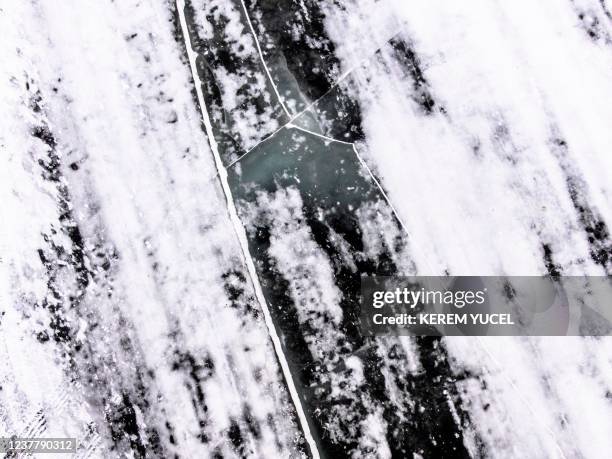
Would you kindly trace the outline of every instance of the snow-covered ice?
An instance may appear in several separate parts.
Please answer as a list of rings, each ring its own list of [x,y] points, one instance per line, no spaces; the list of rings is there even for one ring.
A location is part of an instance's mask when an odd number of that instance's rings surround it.
[[[526,457],[603,458],[612,455],[612,342],[610,337],[365,337],[359,326],[359,275],[612,275],[612,4],[607,0],[544,0],[537,2],[358,0],[323,2],[308,0],[63,1],[25,0],[0,5],[0,204],[0,436],[77,437],[79,457],[326,457]]]

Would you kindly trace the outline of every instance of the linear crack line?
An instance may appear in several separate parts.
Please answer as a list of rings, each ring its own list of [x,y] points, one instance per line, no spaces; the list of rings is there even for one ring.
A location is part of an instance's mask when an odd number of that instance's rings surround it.
[[[291,124],[286,127],[296,129],[310,134],[330,142],[333,142],[351,146],[355,155],[360,163],[366,170],[377,187],[403,229],[408,237],[409,235],[408,230],[391,201],[380,183],[358,151],[354,142],[348,142],[332,138],[306,129],[295,125]]]
[[[291,124],[290,124],[285,127],[296,129],[310,134],[325,140],[329,142],[339,143],[347,145],[355,145],[351,142],[348,142],[337,139],[309,130],[297,125]]]
[[[291,117],[291,114],[286,107],[281,97],[277,87],[272,79],[271,74],[268,68],[266,63],[261,49],[260,44],[250,19],[248,11],[244,2],[244,0],[240,0],[242,5],[246,19],[252,34],[262,63],[268,78],[275,92],[280,104],[287,116]]]
[[[246,232],[239,219],[229,184],[227,171],[222,162],[213,132],[212,125],[206,107],[202,90],[202,85],[197,71],[196,62],[197,55],[192,48],[185,15],[185,0],[177,0],[177,7],[186,50],[195,87],[199,105],[208,139],[213,155],[227,203],[229,215],[240,244],[253,285],[256,296],[261,306],[267,328],[271,338],[275,352],[279,362],[293,403],[297,414],[299,423],[311,453],[314,459],[319,459],[319,453],[313,437],[294,382],[286,357],[283,352],[281,343],[277,333],[251,256],[249,250]]]

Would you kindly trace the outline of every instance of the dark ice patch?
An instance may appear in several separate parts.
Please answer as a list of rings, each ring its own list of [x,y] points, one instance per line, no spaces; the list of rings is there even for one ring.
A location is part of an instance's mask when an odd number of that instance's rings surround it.
[[[591,259],[603,268],[607,274],[612,273],[612,240],[608,226],[599,212],[589,201],[589,192],[587,183],[581,175],[570,163],[568,143],[561,137],[555,134],[551,141],[551,149],[559,164],[565,176],[568,193],[588,242]]]
[[[375,454],[359,444],[361,423],[369,413],[366,398],[383,408],[383,418],[388,423],[387,440],[392,453],[399,457],[416,452],[428,457],[467,457],[461,432],[469,420],[454,386],[455,382],[445,351],[439,340],[419,342],[421,362],[426,372],[413,377],[394,373],[394,381],[408,392],[411,398],[428,409],[424,412],[407,403],[400,409],[389,397],[382,369],[383,363],[373,339],[362,336],[358,322],[359,314],[360,274],[396,274],[398,269],[393,262],[394,251],[402,250],[407,241],[396,241],[391,248],[383,244],[384,250],[375,260],[364,253],[362,227],[355,211],[368,203],[385,202],[384,197],[356,156],[352,146],[322,139],[295,129],[285,129],[241,160],[239,169],[230,169],[230,184],[238,203],[239,213],[246,223],[250,251],[254,258],[259,277],[293,374],[298,376],[296,382],[320,450],[324,457],[348,457],[352,454]],[[297,188],[302,201],[303,225],[307,226],[314,241],[331,262],[334,283],[342,293],[341,307],[343,312],[340,328],[342,335],[333,352],[320,360],[312,356],[306,343],[309,336],[316,336],[307,322],[300,324],[293,299],[288,295],[289,285],[269,251],[275,221],[266,208],[256,208],[254,219],[249,220],[248,205],[255,205],[262,192],[270,195],[290,188]],[[359,393],[347,392],[332,396],[330,377],[333,372],[341,387],[352,378],[352,370],[344,362],[354,354],[362,361],[366,383]],[[350,419],[338,420],[338,407],[350,414]],[[338,241],[338,236],[349,249],[350,264]],[[456,425],[450,402],[461,418],[461,425]],[[340,432],[329,432],[329,424],[339,425]],[[325,326],[325,316],[319,316],[323,326],[336,327],[330,322]],[[392,224],[401,229],[399,221],[393,219]]]
[[[412,81],[413,93],[411,97],[425,115],[432,115],[437,105],[432,94],[430,85],[425,76],[421,61],[412,45],[399,37],[394,37],[389,42],[396,60],[406,72],[406,76]]]

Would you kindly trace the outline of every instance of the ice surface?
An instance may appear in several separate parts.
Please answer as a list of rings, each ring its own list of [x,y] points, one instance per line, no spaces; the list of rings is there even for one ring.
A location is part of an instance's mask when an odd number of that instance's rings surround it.
[[[364,274],[481,275],[521,274],[611,275],[612,265],[611,129],[612,111],[612,18],[607,0],[448,3],[439,1],[361,0],[322,3],[311,0],[188,0],[180,22],[175,2],[12,2],[0,8],[0,102],[2,106],[0,188],[0,358],[0,435],[78,436],[81,457],[392,457],[604,457],[612,450],[612,345],[608,338],[420,338],[363,336],[359,326],[359,277]]]

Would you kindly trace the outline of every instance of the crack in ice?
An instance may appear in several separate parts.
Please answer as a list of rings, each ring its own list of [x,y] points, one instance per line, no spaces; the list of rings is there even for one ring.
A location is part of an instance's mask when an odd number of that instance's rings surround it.
[[[242,5],[246,19],[252,34],[262,63],[269,80],[280,103],[286,115],[290,117],[291,115],[283,102],[277,87],[272,78],[270,72],[263,56],[259,41],[256,34],[250,19],[248,11],[244,2],[244,0],[240,0]]]
[[[340,144],[350,145],[354,145],[354,143],[344,141],[330,137],[304,128],[290,123],[290,124],[286,125],[287,128],[290,128],[297,129],[323,139],[329,142],[342,143]]]
[[[361,155],[358,151],[354,142],[348,142],[336,139],[314,132],[293,124],[290,124],[286,127],[297,129],[330,142],[333,142],[351,146],[355,155],[360,163],[366,170],[389,206],[405,233],[409,236],[408,230],[391,201],[379,181],[373,173]]]

